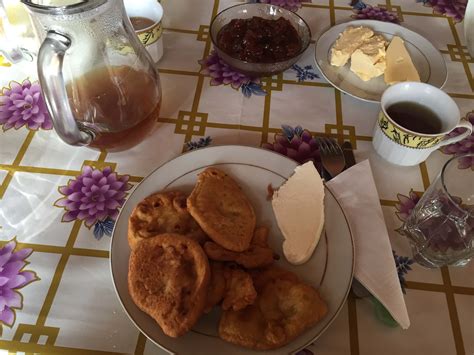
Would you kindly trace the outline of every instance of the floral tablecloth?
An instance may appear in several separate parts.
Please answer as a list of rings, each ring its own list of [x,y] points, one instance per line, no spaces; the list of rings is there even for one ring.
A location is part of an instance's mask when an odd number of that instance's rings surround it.
[[[388,164],[375,155],[371,145],[372,131],[379,107],[344,95],[330,86],[314,66],[314,42],[298,63],[281,75],[270,78],[251,79],[231,70],[213,53],[209,35],[209,23],[214,14],[234,3],[224,0],[164,0],[164,55],[159,64],[164,97],[157,131],[138,146],[121,154],[68,146],[61,142],[54,132],[39,91],[34,61],[12,65],[0,60],[0,190],[0,348],[12,353],[63,353],[68,354],[111,353],[164,354],[135,328],[124,313],[114,292],[108,263],[110,236],[119,209],[136,184],[154,168],[185,151],[213,144],[236,144],[267,147],[300,161],[319,159],[311,141],[314,136],[327,136],[352,143],[357,161],[370,159],[394,253],[412,325],[406,332],[393,325],[380,309],[367,298],[350,297],[343,310],[328,331],[300,354],[474,354],[474,262],[463,268],[425,269],[412,262],[408,242],[396,231],[450,155],[474,150],[473,137],[434,153],[426,162],[415,167],[401,168]],[[458,103],[463,116],[474,122],[474,59],[468,54],[463,33],[463,15],[467,0],[392,0],[367,2],[342,0],[265,0],[296,10],[310,24],[314,40],[329,26],[356,18],[369,18],[400,23],[429,39],[441,52],[447,64],[449,75],[445,90]],[[473,169],[474,162],[466,160],[460,169]]]

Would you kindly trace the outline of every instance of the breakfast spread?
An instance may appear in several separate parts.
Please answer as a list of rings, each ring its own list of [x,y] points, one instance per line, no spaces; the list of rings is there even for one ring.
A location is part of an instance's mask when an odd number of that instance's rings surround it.
[[[219,47],[226,53],[232,57],[245,61],[255,63],[269,63],[283,61],[293,57],[301,51],[302,47],[301,40],[296,30],[287,19],[281,17],[277,19],[266,19],[255,16],[247,19],[234,19],[221,28],[217,36],[217,42]]]
[[[327,307],[316,289],[302,281],[293,273],[273,265],[276,257],[268,243],[269,229],[263,226],[257,227],[254,210],[244,192],[233,178],[221,170],[211,167],[199,174],[196,185],[189,197],[181,191],[159,192],[146,198],[135,207],[129,219],[128,237],[132,251],[129,262],[128,285],[130,295],[135,304],[154,319],[166,335],[173,337],[182,336],[193,327],[202,315],[219,305],[222,311],[218,327],[219,337],[231,343],[258,350],[273,349],[287,344],[318,322],[327,312]],[[322,197],[318,183],[306,163],[297,169],[293,177],[276,192],[276,201],[282,201],[280,195],[285,199],[286,192],[294,193],[295,178],[317,186],[306,191],[304,196],[319,201]],[[314,232],[315,225],[312,221],[314,215],[321,219],[322,209],[318,202],[312,208],[312,216],[304,224],[309,223],[311,230],[301,229],[300,233]]]
[[[415,261],[428,267],[467,264],[465,235],[473,230],[472,218],[454,221],[444,218],[463,213],[469,190],[450,195],[443,177],[453,163],[455,187],[472,186],[457,177],[467,173],[465,161],[474,155],[458,156],[472,132],[464,87],[472,88],[472,75],[459,33],[464,10],[454,14],[448,6],[434,6],[435,15],[402,5],[353,2],[347,7],[301,1],[248,1],[230,8],[221,17],[215,13],[231,4],[217,1],[192,6],[168,7],[168,55],[160,67],[165,74],[164,87],[172,101],[158,120],[162,94],[154,53],[143,46],[160,40],[161,23],[138,15],[126,20],[123,1],[102,1],[70,7],[31,7],[31,16],[45,40],[38,56],[38,81],[16,82],[30,72],[27,62],[15,67],[3,60],[13,60],[5,50],[0,57],[0,66],[7,68],[0,101],[0,120],[6,139],[0,198],[8,204],[2,210],[1,323],[13,329],[5,334],[12,351],[24,349],[73,352],[120,351],[153,352],[153,342],[171,353],[233,354],[238,353],[314,353],[306,347],[322,334],[343,310],[345,323],[315,347],[331,353],[377,350],[400,339],[388,339],[367,315],[367,306],[348,297],[355,277],[373,296],[377,311],[405,329],[409,324],[403,298],[404,286],[427,291],[440,291],[416,275],[417,283],[404,284],[404,274]],[[417,181],[404,183],[412,174],[392,167],[402,188],[424,185],[425,197],[412,212],[403,213],[403,225],[397,232],[412,236],[422,222],[429,245],[420,239],[410,241],[414,250],[421,248],[413,260],[392,251],[378,200],[397,191],[384,180],[378,197],[369,163],[351,168],[368,174],[367,189],[333,184],[335,194],[326,189],[314,165],[344,169],[341,154],[327,158],[313,134],[333,135],[361,143],[364,151],[370,142],[378,155],[392,163],[406,166],[422,164],[431,153],[446,143],[445,156],[421,166],[423,174]],[[430,324],[441,325],[448,311],[454,334],[447,326],[446,339],[439,336],[433,347],[464,351],[465,302],[451,295],[471,293],[459,274],[450,292],[450,305],[441,304],[439,320],[429,316]],[[54,143],[40,156],[42,141],[53,142],[47,130],[53,128],[68,145],[90,145],[101,153],[58,154]],[[108,259],[120,304],[143,335],[123,327],[123,316],[109,298],[110,287],[100,273]],[[220,144],[175,158],[144,179],[147,162],[161,162],[175,152],[200,148],[212,141]],[[421,35],[395,23],[399,22],[429,35],[425,26],[442,21],[453,34],[431,31],[436,47]],[[452,96],[463,99],[462,114],[443,88],[448,74],[443,57],[458,84],[448,83]],[[392,216],[416,201],[411,190],[409,198],[397,196],[400,204],[385,203]],[[449,158],[440,175],[428,190],[426,165],[431,176]],[[381,104],[381,112],[356,102],[346,95]],[[310,27],[319,31],[326,22],[332,27],[315,42]],[[12,236],[18,230],[22,241],[45,239],[43,245],[17,243]],[[140,142],[142,146],[122,156],[108,154],[114,149],[124,150]],[[346,203],[348,197],[369,201],[358,209]],[[22,307],[23,295],[33,303],[44,300],[43,307]],[[21,288],[40,278],[44,279],[32,293]],[[260,145],[260,149],[235,145],[221,146],[228,141]],[[151,140],[143,141],[156,125],[161,132]],[[36,333],[29,341],[22,338],[22,328]],[[37,337],[54,333],[45,346]],[[356,163],[350,149],[345,168]],[[408,347],[423,348],[427,336]],[[112,232],[110,253],[102,250]],[[374,161],[374,173],[387,166]],[[32,261],[33,270],[22,270],[28,259]],[[38,182],[28,189],[31,178],[35,172]],[[441,186],[445,196],[430,193]],[[225,171],[234,171],[244,186]],[[92,287],[83,286],[95,275]],[[352,218],[364,228],[353,228]],[[45,324],[58,326],[42,332]],[[90,350],[74,349],[85,343]],[[339,24],[350,17],[360,20]],[[311,43],[315,56],[306,50]],[[54,203],[52,192],[61,195]],[[428,336],[434,332],[420,326]],[[373,241],[384,242],[375,249]],[[424,213],[434,214],[431,222]]]
[[[376,34],[369,28],[364,26],[354,27],[349,26],[340,34],[331,49],[331,55],[330,62],[332,66],[343,67],[350,59],[350,70],[358,76],[362,81],[368,81],[379,76],[384,75],[385,82],[390,85],[401,81],[420,81],[419,75],[400,37],[394,36],[387,49],[388,43],[384,36]]]
[[[297,265],[304,263],[310,258],[319,241],[324,225],[324,186],[319,174],[311,161],[297,167],[293,175],[273,194],[272,204],[273,210],[279,227],[285,239],[283,245],[283,252],[288,262]]]

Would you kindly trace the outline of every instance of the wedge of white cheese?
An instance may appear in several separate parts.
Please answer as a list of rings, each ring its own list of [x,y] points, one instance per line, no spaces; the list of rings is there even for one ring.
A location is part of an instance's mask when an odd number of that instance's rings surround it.
[[[404,42],[399,36],[394,36],[386,51],[386,67],[384,79],[387,84],[391,85],[399,82],[410,81],[420,82],[420,76],[404,44]]]
[[[309,260],[315,249],[319,241],[324,225],[324,186],[320,176],[312,162],[308,162],[296,168],[294,173],[274,194],[272,200],[272,205],[278,226],[284,237],[283,252],[287,260],[292,264],[298,265],[304,263]]]

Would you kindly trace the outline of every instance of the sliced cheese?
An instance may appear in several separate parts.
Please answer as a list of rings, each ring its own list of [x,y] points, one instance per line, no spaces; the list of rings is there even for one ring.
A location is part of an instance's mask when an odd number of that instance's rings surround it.
[[[380,35],[376,35],[366,40],[355,50],[351,56],[351,63],[350,70],[360,77],[364,82],[383,74],[385,70],[385,60],[386,52],[385,50],[386,42],[384,37]]]
[[[341,33],[331,49],[331,60],[330,58],[331,65],[340,67],[345,65],[355,50],[367,39],[373,36],[374,32],[369,28],[360,26],[362,27],[348,27]]]
[[[413,63],[409,54],[405,47],[404,42],[400,37],[394,36],[386,51],[386,59],[385,82],[390,85],[400,82],[409,81],[413,81],[420,82],[420,78],[417,70]]]
[[[310,161],[296,168],[294,174],[273,194],[272,205],[278,226],[284,237],[283,248],[283,252],[287,260],[292,264],[298,265],[306,262],[310,258],[320,239],[324,224],[324,186],[322,180],[313,163]]]

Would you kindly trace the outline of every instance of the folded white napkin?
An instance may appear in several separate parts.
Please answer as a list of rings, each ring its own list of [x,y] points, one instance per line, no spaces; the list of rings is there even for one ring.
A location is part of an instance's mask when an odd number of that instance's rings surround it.
[[[384,306],[394,319],[403,329],[408,329],[410,322],[406,306],[398,277],[391,246],[369,161],[365,160],[343,172],[328,182],[327,186],[333,193],[344,210],[352,232],[355,244],[355,278]]]

